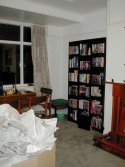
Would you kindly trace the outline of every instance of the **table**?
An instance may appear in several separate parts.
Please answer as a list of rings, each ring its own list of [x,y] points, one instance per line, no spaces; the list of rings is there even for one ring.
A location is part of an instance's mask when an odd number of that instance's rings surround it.
[[[52,108],[56,109],[55,110],[55,118],[57,115],[57,110],[61,109],[65,109],[68,108],[68,100],[62,99],[53,99],[52,102]]]
[[[19,112],[20,113],[21,112],[21,108],[26,107],[28,107],[28,99],[29,97],[33,97],[37,95],[36,94],[35,92],[26,91],[22,93],[18,92],[14,94],[8,95],[4,95],[0,96],[0,104],[4,104],[5,103],[9,104],[13,107],[17,109]]]

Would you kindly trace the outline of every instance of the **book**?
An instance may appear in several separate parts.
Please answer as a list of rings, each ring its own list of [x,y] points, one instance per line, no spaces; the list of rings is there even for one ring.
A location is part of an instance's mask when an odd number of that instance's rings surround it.
[[[89,83],[90,81],[90,74],[79,74],[79,82],[85,83]]]
[[[81,43],[80,46],[80,55],[83,55],[83,48]]]
[[[91,102],[90,113],[93,114],[97,114],[97,109],[98,111],[97,107],[98,105],[103,106],[101,105],[100,105],[100,101],[96,100],[92,100]]]
[[[77,121],[77,110],[72,110],[74,111],[70,112],[70,118],[71,118],[76,121]]]
[[[74,81],[77,82],[78,80],[78,70],[74,70]]]
[[[103,106],[98,104],[96,104],[96,115],[101,116],[102,116],[102,112]]]
[[[78,70],[74,70],[74,72],[70,73],[69,74],[69,81],[77,82],[78,80]]]
[[[80,85],[79,88],[79,94],[80,96],[84,96],[89,97],[90,95],[90,87],[88,87],[84,85]]]
[[[88,51],[87,53],[87,44],[83,44],[83,55],[87,55]]]
[[[77,96],[78,94],[78,86],[76,85],[73,85],[69,86],[69,95],[73,95]]]
[[[92,76],[91,74],[91,82],[92,84],[96,84],[100,85],[102,82],[101,81],[101,77],[102,76],[93,74]]]
[[[104,43],[100,43],[99,46],[99,53],[104,53],[105,51],[105,47]]]
[[[70,46],[69,49],[69,55],[78,54],[79,54],[79,46]]]
[[[89,45],[85,43],[84,44],[80,44],[80,55],[83,56],[91,55],[91,47],[89,47]]]
[[[101,43],[97,44],[92,44],[92,52],[93,54],[104,53],[105,51],[105,44],[104,43]]]
[[[77,108],[77,99],[69,99],[69,106],[73,108]]]
[[[91,96],[100,97],[102,96],[101,91],[99,87],[92,86],[91,89]]]
[[[80,61],[80,70],[90,70],[91,62],[89,61]]]
[[[92,66],[95,67],[104,67],[104,57],[95,57],[97,58],[92,58]]]
[[[78,68],[78,57],[74,57],[70,59],[69,60],[69,68]]]
[[[91,120],[91,128],[95,128],[101,130],[102,128],[102,118],[98,116],[93,116]]]
[[[83,100],[83,110],[88,111],[89,111],[89,101],[87,100]]]
[[[83,109],[85,111],[89,111],[89,101],[87,100],[80,99],[79,102],[79,109]]]
[[[79,100],[79,109],[83,109],[83,100]]]

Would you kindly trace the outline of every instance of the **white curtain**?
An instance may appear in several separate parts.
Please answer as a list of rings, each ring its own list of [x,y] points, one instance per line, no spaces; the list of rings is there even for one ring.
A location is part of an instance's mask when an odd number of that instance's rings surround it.
[[[32,50],[32,54],[33,68],[34,83],[34,87],[37,94],[41,93],[40,92],[40,88],[43,87],[50,88],[50,80],[49,73],[48,58],[46,42],[45,34],[45,30],[44,26],[38,25],[33,25],[31,31]]]

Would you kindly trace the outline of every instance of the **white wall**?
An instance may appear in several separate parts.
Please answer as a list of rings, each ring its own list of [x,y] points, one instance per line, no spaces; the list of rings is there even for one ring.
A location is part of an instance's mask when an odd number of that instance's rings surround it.
[[[63,93],[63,97],[68,98],[68,50],[69,42],[72,41],[82,40],[87,39],[103,37],[106,37],[106,31],[107,25],[106,27],[107,17],[107,13],[106,9],[104,9],[99,11],[85,15],[84,20],[82,24],[78,24],[73,26],[69,26],[65,28],[64,27],[63,36],[64,39],[63,44],[63,88],[64,92]]]
[[[125,81],[125,65],[124,67],[125,61],[124,49],[125,47],[125,8],[125,0],[109,0],[108,4],[107,23],[107,53],[106,66],[107,64],[106,71],[106,81],[111,81],[113,78],[115,82],[123,82],[124,79]],[[106,89],[105,108],[105,113],[104,122],[105,128],[104,133],[106,133],[110,131],[111,130],[111,126],[112,108],[112,85],[106,84]]]
[[[92,13],[89,13],[85,15],[84,14],[84,18],[83,23],[78,24],[64,28],[64,38],[65,36],[67,40],[71,41],[80,40],[91,38],[94,37],[92,38],[103,36],[107,35],[106,34],[107,17],[107,9],[103,9]]]
[[[47,31],[46,35],[47,39],[47,44],[48,56],[49,66],[50,74],[51,86],[53,90],[53,97],[51,98],[63,98],[63,87],[62,89],[63,81],[63,62],[63,41],[62,32],[62,28],[52,26],[48,26],[50,27],[47,27]]]

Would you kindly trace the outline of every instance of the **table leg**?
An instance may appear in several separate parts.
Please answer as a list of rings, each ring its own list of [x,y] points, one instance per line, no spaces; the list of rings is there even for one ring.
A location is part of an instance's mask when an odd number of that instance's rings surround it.
[[[57,110],[55,106],[55,117],[57,117]]]

